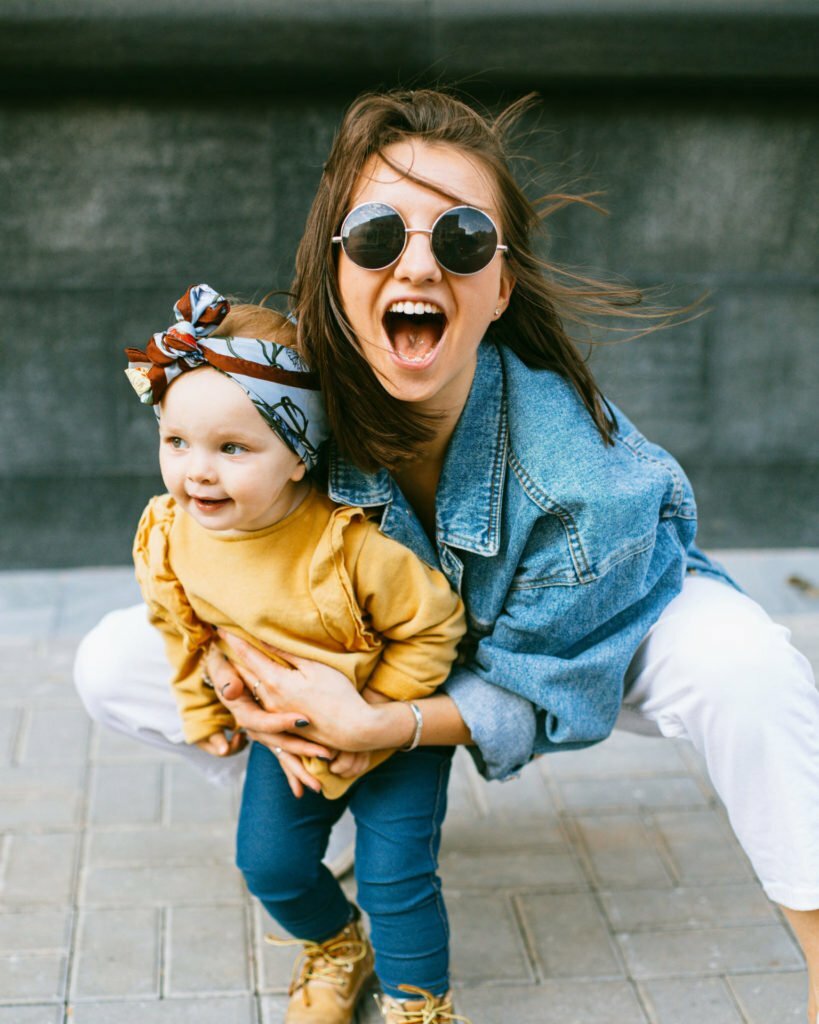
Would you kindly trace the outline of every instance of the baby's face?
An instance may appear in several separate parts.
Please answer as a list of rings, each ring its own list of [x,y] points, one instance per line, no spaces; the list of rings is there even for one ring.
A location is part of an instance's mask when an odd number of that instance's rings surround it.
[[[160,419],[160,467],[165,485],[178,504],[205,528],[216,531],[249,531],[261,529],[280,520],[297,505],[303,491],[304,463],[284,443],[263,419],[243,390],[223,374],[209,367],[182,374],[174,381],[162,400]]]

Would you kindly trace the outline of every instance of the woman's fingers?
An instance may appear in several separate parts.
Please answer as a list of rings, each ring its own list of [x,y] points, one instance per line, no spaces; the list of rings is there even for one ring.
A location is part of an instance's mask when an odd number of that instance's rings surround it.
[[[284,651],[273,645],[259,640],[259,644],[265,651],[286,664],[277,666],[287,669],[288,665],[290,670],[301,668],[305,665],[310,664],[310,660]],[[269,660],[253,645],[249,644],[241,638],[223,629],[218,629],[218,635],[239,653],[246,654],[252,659],[253,655],[260,656],[263,664],[269,664]]]
[[[304,787],[300,779],[291,768],[291,756],[284,753],[280,756],[279,760],[289,786],[293,794],[297,799],[302,797],[304,791]],[[299,759],[292,759],[297,761]]]
[[[208,675],[218,696],[227,695],[232,699],[236,699],[241,695],[245,688],[244,682],[237,672],[235,667],[228,661],[224,657],[215,645],[211,643],[205,659],[205,667]]]
[[[335,756],[336,752],[324,746],[291,734],[283,732],[248,730],[248,734],[251,739],[261,743],[269,749],[275,752],[275,748],[279,748],[293,755],[300,757],[317,757],[329,759]]]
[[[267,746],[279,761],[286,776],[291,789],[295,796],[300,797],[303,792],[303,788],[307,788],[317,793],[321,792],[320,784],[309,772],[300,758],[284,750],[281,746],[267,743]]]

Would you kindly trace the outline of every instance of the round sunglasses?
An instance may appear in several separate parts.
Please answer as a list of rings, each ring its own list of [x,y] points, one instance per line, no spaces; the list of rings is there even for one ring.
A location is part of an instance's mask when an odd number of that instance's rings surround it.
[[[409,228],[397,210],[385,203],[367,202],[352,209],[344,219],[339,235],[332,237],[332,243],[339,243],[350,260],[361,268],[375,271],[385,269],[398,261],[406,247],[409,235],[422,233],[429,236],[433,256],[443,270],[458,276],[468,276],[478,273],[489,265],[498,251],[507,252],[509,247],[498,243],[498,231],[492,219],[483,211],[468,205],[457,206],[443,212],[435,221],[431,229]]]

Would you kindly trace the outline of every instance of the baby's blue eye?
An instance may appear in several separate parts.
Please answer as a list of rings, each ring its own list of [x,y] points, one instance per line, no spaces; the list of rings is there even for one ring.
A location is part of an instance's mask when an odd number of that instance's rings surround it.
[[[239,454],[247,450],[244,446],[234,442],[228,442],[222,445],[222,450],[225,454],[232,455]]]

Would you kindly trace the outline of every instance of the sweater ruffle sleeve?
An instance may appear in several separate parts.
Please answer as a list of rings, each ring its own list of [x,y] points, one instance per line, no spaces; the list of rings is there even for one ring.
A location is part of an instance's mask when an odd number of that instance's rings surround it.
[[[194,743],[221,730],[235,728],[234,718],[219,701],[212,688],[205,684],[203,663],[207,648],[214,636],[212,628],[197,617],[172,566],[170,537],[175,517],[179,513],[173,498],[167,494],[151,499],[140,520],[133,545],[133,557],[137,579],[148,608],[150,622],[163,634],[167,654],[172,670],[171,684],[180,713],[186,743]]]

